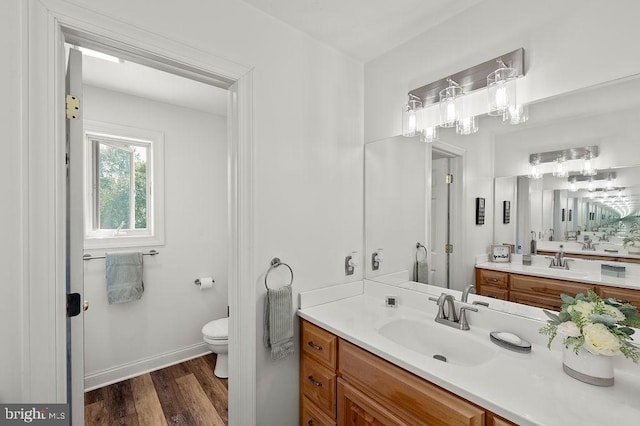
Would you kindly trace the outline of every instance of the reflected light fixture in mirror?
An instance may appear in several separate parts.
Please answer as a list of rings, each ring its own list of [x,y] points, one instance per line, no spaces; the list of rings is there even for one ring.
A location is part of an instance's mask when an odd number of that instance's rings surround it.
[[[528,105],[524,104],[514,105],[508,107],[503,116],[503,122],[508,122],[514,125],[525,123],[529,119],[528,109]]]
[[[426,127],[422,133],[421,141],[428,143],[433,143],[433,142],[438,140],[439,136],[439,131],[437,126],[432,126],[434,127]]]
[[[597,169],[595,169],[595,159],[599,154],[598,146],[588,146],[561,150],[530,154],[529,157],[529,172],[528,177],[534,179],[538,179],[542,177],[545,171],[543,168],[544,164],[552,163],[554,169],[550,170],[555,177],[568,177],[571,171],[569,161],[578,160],[583,161],[579,172],[584,176],[593,176],[597,174]]]

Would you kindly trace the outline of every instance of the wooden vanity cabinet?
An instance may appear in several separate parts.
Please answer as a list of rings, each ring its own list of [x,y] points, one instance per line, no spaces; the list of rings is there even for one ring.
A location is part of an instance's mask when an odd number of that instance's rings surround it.
[[[335,425],[336,413],[336,373],[337,337],[330,333],[306,321],[301,320],[301,351],[300,374],[300,424],[307,426],[330,426]]]
[[[614,287],[602,286],[598,286],[597,292],[600,297],[605,298],[613,298],[619,300],[623,302],[630,303],[636,307],[640,309],[640,291],[631,289],[627,289]]]
[[[560,297],[561,294],[566,294],[574,297],[579,293],[586,294],[588,290],[595,290],[595,286],[567,281],[530,276],[525,275],[511,274],[510,281],[509,301],[559,311],[563,303]]]
[[[502,300],[509,300],[509,273],[483,269],[476,269],[476,290],[477,294],[484,296]]]
[[[476,268],[476,292],[481,295],[551,310],[559,311],[563,303],[560,297],[561,293],[575,297],[578,293],[586,294],[590,290],[596,292],[600,297],[617,299],[621,301],[630,303],[640,308],[640,290],[629,289],[600,285],[593,285],[571,281],[547,278]]]
[[[483,425],[508,426],[514,424],[409,372],[386,361],[353,344],[338,338],[332,334],[306,321],[301,319],[302,340],[300,390],[300,426],[371,426],[470,425],[479,426]],[[333,395],[333,403],[326,400]]]

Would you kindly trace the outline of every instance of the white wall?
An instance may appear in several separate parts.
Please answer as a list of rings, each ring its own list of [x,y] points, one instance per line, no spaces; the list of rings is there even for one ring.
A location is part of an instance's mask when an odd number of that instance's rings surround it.
[[[366,216],[365,224],[366,246],[364,265],[368,278],[378,277],[401,271],[407,272],[406,278],[411,280],[415,258],[417,241],[427,246],[425,226],[426,186],[427,179],[426,172],[426,145],[417,138],[406,138],[401,136],[365,145],[365,184]],[[371,254],[379,248],[383,248],[383,260],[378,271],[371,271]],[[425,257],[423,250],[419,258]]]
[[[202,341],[201,328],[207,321],[227,316],[227,155],[226,118],[199,111],[89,86],[84,86],[84,119],[162,132],[165,146],[164,173],[165,245],[154,247],[161,254],[144,258],[144,275],[145,291],[140,301],[108,306],[106,295],[104,260],[85,261],[85,299],[90,301],[90,308],[85,314],[85,377],[89,376],[87,386],[96,387],[102,380],[112,380],[184,357],[207,350]],[[216,282],[211,290],[201,291],[194,283],[195,277],[212,276]],[[95,255],[103,254],[99,249],[85,250]],[[146,246],[136,249],[148,251]]]
[[[149,0],[115,0],[108,2],[97,0],[65,0],[83,8],[217,56],[253,67],[254,169],[254,280],[240,285],[254,286],[258,308],[257,317],[257,417],[264,426],[294,424],[298,421],[298,354],[278,362],[271,361],[267,350],[262,347],[262,300],[265,293],[263,278],[271,259],[276,256],[291,265],[295,272],[294,301],[298,292],[362,278],[361,269],[347,279],[344,274],[344,256],[354,250],[362,252],[363,114],[363,65],[239,1],[221,0],[217,1],[189,0],[179,2],[153,2]],[[19,21],[19,0],[3,1],[3,15],[10,24],[0,27],[0,36],[20,46],[26,39],[14,22]],[[28,73],[13,63],[1,71],[6,93],[23,83]],[[26,229],[17,226],[11,242],[2,241],[2,254],[15,262],[15,254],[26,246],[20,235]],[[19,111],[10,109],[0,120],[11,127],[16,137],[22,123]],[[9,202],[17,203],[29,193],[12,189],[14,182],[2,181],[3,194],[13,194]],[[19,385],[13,377],[10,385],[0,384],[0,391],[20,395]],[[3,310],[1,320],[7,324],[21,312]],[[47,376],[45,385],[38,391],[40,395],[51,395],[52,378]],[[18,262],[9,269],[14,280],[19,280],[20,267]],[[10,223],[20,223],[19,211],[11,212]],[[17,57],[25,51],[9,45],[6,52],[15,52]],[[50,300],[45,300],[33,307],[46,309]],[[14,149],[23,149],[22,141],[15,141]],[[43,371],[50,371],[55,367],[42,364]],[[19,175],[18,161],[11,171]],[[18,355],[7,355],[9,361],[17,360]],[[12,342],[20,346],[15,335]],[[32,211],[35,216],[44,213]]]
[[[15,37],[22,32],[23,24],[22,7],[18,0],[0,2],[0,49],[7,59],[0,69],[0,81],[2,85],[2,92],[13,102],[2,102],[0,106],[0,129],[2,136],[2,152],[6,162],[0,169],[0,190],[3,200],[0,212],[0,221],[3,225],[0,247],[0,298],[1,302],[0,317],[0,343],[0,399],[0,403],[19,402],[23,397],[23,341],[23,318],[22,311],[24,268],[23,240],[24,236],[24,195],[21,191],[23,183],[22,178],[25,165],[22,161],[24,153],[27,147],[23,145],[23,116],[25,96],[23,82],[25,54],[21,41]]]
[[[408,91],[520,47],[524,47],[526,75],[518,84],[520,101],[535,101],[640,72],[640,57],[629,57],[625,52],[632,51],[640,33],[634,17],[640,12],[640,3],[630,0],[618,1],[615,7],[596,0],[581,1],[575,0],[559,2],[548,0],[534,2],[486,0],[436,27],[369,62],[365,66],[365,141],[369,142],[401,134],[401,106],[406,103]],[[465,276],[471,279],[474,255],[485,252],[493,238],[493,227],[489,225],[474,226],[475,197],[493,199],[494,153],[493,140],[483,135],[481,122],[479,134],[454,139],[444,139],[449,143],[461,146],[466,149],[465,190],[463,210],[463,230],[465,273],[454,288],[467,283]],[[487,217],[493,217],[493,203],[486,212]]]

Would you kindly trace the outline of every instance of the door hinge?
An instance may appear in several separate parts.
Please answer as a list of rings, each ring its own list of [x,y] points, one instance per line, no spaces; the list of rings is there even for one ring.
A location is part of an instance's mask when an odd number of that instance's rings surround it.
[[[80,115],[80,100],[78,97],[67,94],[65,103],[66,111],[66,119],[78,119]]]
[[[453,253],[453,245],[451,244],[445,244],[445,253],[449,254],[452,253]]]
[[[81,298],[79,293],[67,293],[66,296],[66,311],[67,317],[72,317],[76,316],[80,314],[82,308],[81,303]]]
[[[445,182],[448,184],[452,184],[453,182],[453,174],[447,174],[445,178]]]

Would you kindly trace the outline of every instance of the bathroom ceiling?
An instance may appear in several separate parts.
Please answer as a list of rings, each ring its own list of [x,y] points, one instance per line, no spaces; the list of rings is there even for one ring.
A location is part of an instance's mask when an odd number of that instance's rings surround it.
[[[152,68],[127,61],[120,63],[108,61],[83,54],[83,80],[84,84],[163,102],[226,117],[227,111],[227,90],[222,89]]]
[[[331,46],[362,62],[367,62],[479,3],[484,0],[242,0],[253,6],[322,42]]]

